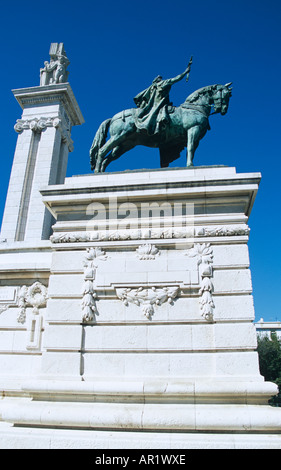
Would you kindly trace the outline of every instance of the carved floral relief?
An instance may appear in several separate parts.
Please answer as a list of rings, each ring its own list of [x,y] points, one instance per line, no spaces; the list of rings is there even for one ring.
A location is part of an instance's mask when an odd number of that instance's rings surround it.
[[[135,251],[137,251],[137,255],[140,260],[151,260],[155,259],[155,257],[160,255],[160,253],[156,246],[148,243],[149,244],[140,245],[140,247]]]

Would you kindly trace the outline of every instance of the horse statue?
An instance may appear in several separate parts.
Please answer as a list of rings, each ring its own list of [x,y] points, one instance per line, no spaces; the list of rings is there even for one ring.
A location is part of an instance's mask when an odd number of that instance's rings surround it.
[[[97,173],[104,172],[109,163],[117,159],[123,154],[138,145],[142,145],[153,148],[159,148],[161,168],[168,167],[170,163],[180,157],[180,153],[186,146],[187,150],[187,156],[186,167],[192,167],[195,152],[201,140],[210,128],[209,121],[209,115],[220,113],[224,116],[227,112],[232,89],[231,82],[224,85],[212,85],[201,88],[189,95],[183,104],[178,107],[169,106],[167,109],[168,119],[158,132],[151,135],[144,130],[138,128],[136,124],[138,116],[142,110],[137,108],[128,109],[118,113],[111,118],[104,121],[100,126],[93,141],[90,152],[91,169]],[[109,132],[110,138],[106,140]]]

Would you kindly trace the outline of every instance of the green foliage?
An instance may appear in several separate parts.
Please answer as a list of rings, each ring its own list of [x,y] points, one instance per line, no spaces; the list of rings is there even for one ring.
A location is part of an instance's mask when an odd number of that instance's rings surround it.
[[[266,381],[270,381],[275,383],[279,386],[279,391],[278,395],[270,400],[270,404],[274,406],[281,406],[281,340],[278,339],[276,333],[272,333],[270,338],[266,336],[262,337],[258,337],[258,348],[257,348],[259,356],[260,372],[264,377]]]

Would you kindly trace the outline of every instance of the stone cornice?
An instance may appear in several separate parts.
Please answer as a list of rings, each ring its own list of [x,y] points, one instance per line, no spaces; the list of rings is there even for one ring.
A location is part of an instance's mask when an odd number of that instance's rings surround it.
[[[69,83],[62,83],[53,85],[41,86],[12,90],[14,95],[22,109],[24,109],[36,105],[38,106],[56,102],[61,103],[64,107],[71,120],[72,125],[80,125],[84,123],[84,119]]]
[[[215,237],[249,236],[250,228],[245,224],[241,225],[214,227],[178,227],[147,229],[111,230],[83,231],[79,232],[55,233],[49,238],[53,244],[87,242],[134,240],[169,239],[184,239]]]

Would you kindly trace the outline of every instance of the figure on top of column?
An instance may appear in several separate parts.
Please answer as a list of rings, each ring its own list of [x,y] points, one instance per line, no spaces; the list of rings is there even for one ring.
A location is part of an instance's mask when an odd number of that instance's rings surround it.
[[[66,70],[70,62],[67,57],[65,52],[63,43],[52,43],[50,49],[50,62],[46,61],[44,63],[45,67],[40,69],[40,86],[42,86],[59,83],[64,83],[68,81],[69,72]]]

